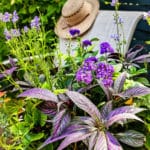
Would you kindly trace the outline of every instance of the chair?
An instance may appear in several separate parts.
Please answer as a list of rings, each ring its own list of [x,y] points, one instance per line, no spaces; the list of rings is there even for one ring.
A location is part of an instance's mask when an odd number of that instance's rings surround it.
[[[114,22],[114,16],[113,18],[114,11],[110,10],[100,10],[93,25],[88,32],[87,32],[81,37],[84,41],[86,39],[90,40],[92,38],[96,37],[100,39],[100,42],[109,42],[114,49],[116,49],[116,45],[115,41],[111,37],[112,34],[116,34],[116,25]],[[141,11],[119,11],[119,15],[123,20],[123,28],[126,41],[126,44],[122,47],[121,51],[123,54],[128,50],[135,31],[137,25],[143,16],[143,12]],[[66,52],[67,46],[69,42],[68,40],[60,38],[60,42],[59,47],[60,45],[60,50],[64,53]],[[73,49],[74,48],[78,45],[77,44],[76,40],[72,40],[71,44]],[[96,44],[94,50],[98,50],[99,48],[99,43]]]

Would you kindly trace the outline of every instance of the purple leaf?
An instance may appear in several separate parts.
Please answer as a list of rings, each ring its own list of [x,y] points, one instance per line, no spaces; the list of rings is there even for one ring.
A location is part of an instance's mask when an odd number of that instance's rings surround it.
[[[112,95],[109,89],[104,86],[100,80],[97,80],[98,83],[106,95],[108,101],[109,100],[110,100],[112,96]]]
[[[34,89],[30,89],[20,94],[18,97],[27,97],[40,99],[48,101],[56,102],[57,104],[58,100],[58,99],[56,95],[55,95],[50,91],[46,89],[36,88],[32,88]]]
[[[129,61],[133,59],[133,57],[134,59],[136,55],[143,50],[143,46],[139,45],[136,46],[129,51],[127,53],[127,57],[126,55],[127,59],[128,61],[129,59]]]
[[[146,60],[150,58],[150,55],[148,54],[143,55],[139,56],[134,59],[133,58],[131,62],[139,61],[143,61],[144,62],[145,61],[146,63]]]
[[[53,130],[52,137],[55,137],[60,135],[65,128],[69,125],[71,118],[70,114],[68,113],[66,109],[61,110],[59,113],[56,113],[58,114],[54,117],[53,122]]]
[[[71,91],[67,91],[66,93],[71,100],[81,109],[88,113],[93,119],[101,119],[101,115],[98,109],[97,108],[88,98],[81,94],[77,92]]]
[[[107,102],[104,106],[103,106],[101,110],[101,114],[104,120],[112,110],[112,101]]]
[[[44,101],[38,105],[37,108],[45,114],[53,116],[55,116],[57,112],[57,103],[49,101]]]
[[[126,113],[136,114],[145,110],[144,108],[139,108],[131,106],[122,106],[124,107],[120,107],[115,109],[108,114],[107,119],[107,120],[116,115]]]
[[[9,56],[9,62],[13,68],[14,67],[16,66],[16,63],[13,58]]]
[[[123,72],[114,82],[114,89],[115,93],[120,93],[122,91],[124,83],[126,79],[126,72]]]
[[[7,75],[11,75],[17,68],[18,67],[13,67],[11,68],[6,70],[3,72]]]
[[[145,58],[147,59],[141,59],[136,61],[136,63],[143,63],[148,62],[146,63],[150,62],[150,58]]]
[[[83,131],[81,130],[85,131],[85,127],[81,125],[76,125],[78,124],[74,125],[71,125],[65,129],[61,135],[56,137],[54,137],[50,136],[38,149],[39,150],[46,146],[47,145],[51,143],[55,142],[64,138],[70,135],[79,131]]]
[[[106,131],[106,135],[108,148],[107,150],[123,150],[121,146],[117,140],[111,133],[107,132]]]
[[[112,117],[108,120],[107,120],[106,124],[107,128],[112,125],[112,124],[116,122],[116,123],[120,121],[123,121],[127,119],[133,119],[143,122],[141,119],[133,114],[129,113],[121,113],[123,114],[119,114]]]
[[[13,67],[11,68],[6,70],[2,73],[0,75],[0,79],[6,77],[4,76],[11,75],[17,68],[18,67]]]
[[[102,131],[98,133],[97,140],[95,145],[94,150],[107,150],[108,149],[106,137],[104,132]]]
[[[81,117],[79,116],[75,116],[77,117],[74,117],[73,121],[75,125],[78,121],[79,124],[85,124],[92,127],[95,126],[95,120],[93,118],[85,116]]]
[[[123,133],[118,133],[117,136],[118,138],[121,142],[126,144],[132,147],[140,147],[144,145],[145,137],[142,133],[132,130],[129,130]]]
[[[141,86],[137,87],[139,86],[130,88],[123,92],[118,94],[118,96],[122,97],[123,98],[128,98],[132,97],[143,96],[149,94],[150,94],[150,88],[143,86],[139,87]]]
[[[70,135],[66,137],[60,145],[57,150],[62,150],[72,143],[74,143],[85,139],[91,135],[92,133],[86,130],[81,130],[83,131],[79,131]]]
[[[128,54],[132,52],[133,51],[135,51],[139,49],[143,49],[144,47],[141,45],[135,45],[135,46],[129,49],[126,54]]]
[[[93,132],[91,136],[89,138],[88,145],[89,143],[88,148],[89,150],[93,150],[97,140],[98,132],[96,131],[94,132]]]

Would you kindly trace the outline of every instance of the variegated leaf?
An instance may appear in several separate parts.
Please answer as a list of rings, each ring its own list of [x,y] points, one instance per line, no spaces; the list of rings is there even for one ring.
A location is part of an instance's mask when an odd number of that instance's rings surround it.
[[[121,113],[123,114],[119,114],[112,117],[108,120],[107,119],[106,126],[107,128],[113,124],[119,122],[119,121],[123,121],[127,119],[132,119],[137,120],[143,122],[141,119],[133,114],[129,113]]]
[[[134,87],[130,88],[123,92],[118,94],[118,96],[123,97],[121,98],[126,98],[135,97],[142,96],[150,94],[150,88],[143,86],[136,86],[138,87]]]
[[[150,58],[150,55],[149,54],[145,54],[140,56],[139,56],[134,59],[132,59],[132,62],[140,61],[144,60],[142,61],[146,60],[145,61]]]
[[[88,142],[89,146],[88,144],[88,150],[93,150],[97,140],[98,132],[96,131],[94,132],[93,132],[91,136],[89,138]]]
[[[111,100],[112,94],[110,90],[104,86],[100,80],[97,80],[98,83],[102,89],[105,94],[106,94],[107,100]]]
[[[129,130],[123,133],[118,133],[117,136],[118,138],[121,142],[126,144],[132,147],[139,147],[143,146],[145,141],[145,136],[141,133],[133,130]]]
[[[81,141],[85,139],[91,135],[92,133],[87,130],[81,130],[83,131],[79,131],[70,135],[65,138],[57,149],[58,150],[62,150],[68,146],[69,145],[76,142]]]
[[[40,99],[48,101],[56,102],[57,104],[58,100],[58,99],[56,95],[55,95],[50,91],[46,89],[37,88],[34,88],[30,89],[20,94],[18,97],[27,97]]]
[[[64,138],[70,135],[79,131],[85,130],[85,127],[81,125],[75,124],[77,125],[71,125],[65,129],[61,135],[56,137],[53,137],[51,136],[37,149],[40,150],[49,144],[55,142]]]
[[[102,131],[98,133],[97,138],[95,145],[94,150],[108,150],[107,141],[105,134],[103,131]]]
[[[133,57],[134,59],[136,55],[143,50],[143,46],[139,45],[137,45],[129,51],[127,52],[127,56],[126,57],[128,61],[129,59],[129,61],[133,59]]]
[[[114,82],[114,92],[116,93],[120,93],[122,91],[124,84],[124,83],[126,79],[126,72],[123,72]]]
[[[37,108],[45,114],[52,116],[54,116],[57,112],[57,103],[49,101],[44,101],[38,105]]]
[[[81,94],[77,92],[71,91],[67,91],[67,93],[66,93],[71,100],[81,109],[88,113],[92,118],[96,119],[100,118],[98,119],[101,119],[101,115],[98,109],[97,108],[88,98]]]
[[[102,108],[101,111],[101,116],[102,114],[103,119],[106,119],[108,115],[112,110],[112,101],[107,102]]]
[[[144,108],[139,108],[131,106],[124,106],[117,108],[112,111],[108,114],[107,119],[106,117],[107,120],[116,115],[126,113],[136,114],[145,110]]]
[[[52,137],[55,137],[60,135],[65,128],[69,125],[71,118],[70,114],[67,112],[68,111],[64,109],[62,110],[58,113],[57,114],[54,118],[53,121],[53,130]]]
[[[106,134],[108,149],[106,150],[123,150],[117,139],[109,132],[106,132]]]
[[[141,45],[135,45],[135,46],[129,49],[126,53],[127,54],[132,53],[130,52],[135,51],[141,47],[144,47]]]

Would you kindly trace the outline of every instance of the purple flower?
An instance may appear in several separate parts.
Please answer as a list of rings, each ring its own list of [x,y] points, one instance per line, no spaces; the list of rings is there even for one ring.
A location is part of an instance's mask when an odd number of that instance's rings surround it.
[[[10,34],[10,30],[9,32],[6,28],[4,31],[4,33],[6,40],[10,40],[12,37],[11,32]]]
[[[38,16],[35,16],[33,20],[31,20],[31,24],[30,22],[31,28],[36,28],[38,31],[40,27],[40,21],[39,23],[40,20]]]
[[[80,30],[76,29],[70,29],[69,32],[71,36],[75,36],[80,34]]]
[[[19,29],[12,29],[10,30],[12,37],[16,37],[20,36],[20,32]]]
[[[76,80],[79,82],[84,82],[86,84],[90,84],[91,83],[93,79],[92,76],[92,72],[91,71],[87,71],[82,68],[81,68],[77,71],[76,76]]]
[[[112,0],[111,5],[111,6],[115,6],[118,2],[118,0]]]
[[[3,22],[10,22],[10,19],[12,15],[10,13],[6,12],[5,12],[2,19]]]
[[[98,62],[97,58],[93,56],[94,57],[90,57],[84,60],[83,69],[87,71],[95,71],[97,66],[96,65],[97,60]]]
[[[102,63],[100,63],[97,65],[96,76],[97,78],[102,80],[102,82],[105,87],[109,87],[112,86],[113,83],[112,76],[114,72],[114,69],[112,65],[104,63],[100,62]]]
[[[18,21],[19,18],[17,13],[16,10],[13,12],[12,21],[14,24],[17,20]]]
[[[113,39],[116,41],[119,41],[120,39],[118,34],[112,34],[111,37]]]
[[[100,54],[109,53],[113,53],[114,51],[114,50],[108,42],[104,42],[100,44]]]
[[[150,18],[150,11],[147,12],[143,14],[143,19],[146,20],[148,18]]]
[[[111,77],[107,79],[103,79],[102,81],[103,85],[107,88],[112,86],[113,84],[113,79]]]
[[[87,47],[92,45],[92,42],[89,40],[84,40],[83,42],[82,40],[82,45],[83,47]]]
[[[29,29],[27,26],[24,26],[24,32],[27,33]]]
[[[114,23],[117,24],[123,24],[124,22],[122,18],[120,17],[118,17],[113,20],[115,20]]]

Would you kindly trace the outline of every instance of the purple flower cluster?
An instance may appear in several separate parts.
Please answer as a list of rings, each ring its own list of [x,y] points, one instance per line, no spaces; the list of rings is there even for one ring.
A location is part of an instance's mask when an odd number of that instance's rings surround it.
[[[83,70],[85,69],[81,68],[77,71],[76,76],[76,80],[79,82],[83,82],[87,84],[90,84],[92,81],[93,80],[92,73],[91,71]]]
[[[112,0],[111,5],[111,6],[115,6],[118,2],[118,0]]]
[[[83,47],[87,47],[92,45],[92,42],[89,40],[84,40],[83,42],[82,40],[82,45]]]
[[[102,82],[105,87],[111,87],[113,83],[112,74],[113,76],[114,70],[114,69],[112,65],[104,63],[102,63],[102,62],[98,64],[97,67],[96,74],[96,78],[101,79]]]
[[[6,11],[3,15],[1,12],[0,16],[0,20],[3,22],[8,22],[12,21],[14,24],[17,20],[18,21],[19,18],[17,13],[16,10],[12,13],[14,14],[11,14],[7,12]]]
[[[76,29],[70,29],[69,32],[72,37],[74,36],[78,36],[80,34],[80,30]]]
[[[38,31],[40,28],[40,23],[41,25],[40,20],[41,19],[37,16],[35,16],[33,20],[32,19],[30,24],[31,28],[36,28]]]
[[[12,21],[13,23],[17,22],[19,18],[17,13],[16,10],[13,12]]]
[[[5,28],[4,33],[6,40],[9,40],[13,38],[13,37],[17,37],[20,36],[20,30],[18,29],[12,29],[10,30],[6,29]]]
[[[10,22],[10,21],[12,14],[11,14],[7,12],[5,12],[2,18],[2,21],[5,22]]]
[[[25,33],[27,33],[29,29],[27,26],[23,26],[25,27],[23,29]]]
[[[108,42],[104,42],[100,44],[100,54],[109,53],[114,53],[114,50]]]
[[[112,76],[114,72],[114,69],[112,65],[100,62],[101,63],[98,63],[98,59],[95,57],[90,57],[86,59],[85,59],[83,64],[81,68],[77,71],[76,75],[76,79],[78,82],[82,82],[86,84],[90,84],[92,81],[94,76],[95,77],[98,79],[100,79],[105,87],[109,87],[112,86],[113,82]]]
[[[113,39],[116,41],[120,41],[120,38],[118,34],[112,34],[111,37]]]

